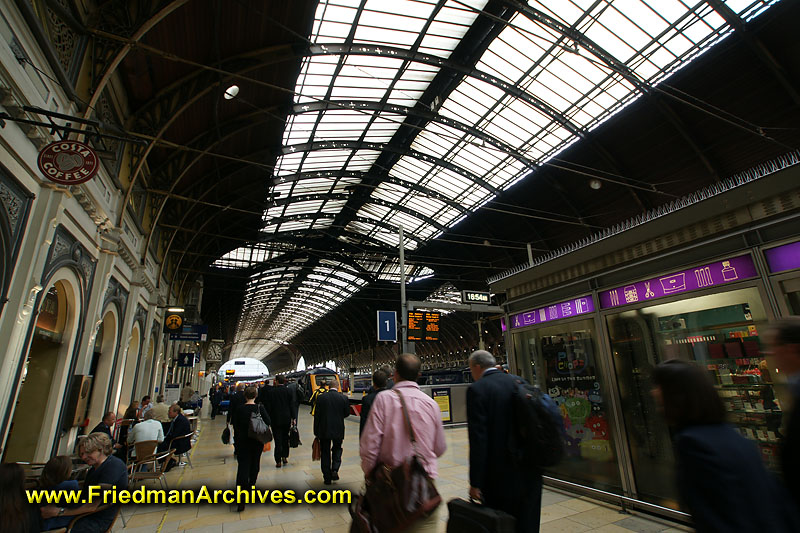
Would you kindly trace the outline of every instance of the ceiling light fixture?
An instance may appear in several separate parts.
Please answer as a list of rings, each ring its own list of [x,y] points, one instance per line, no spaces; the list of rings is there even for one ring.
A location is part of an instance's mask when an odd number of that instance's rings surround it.
[[[230,100],[234,98],[238,95],[239,91],[239,87],[236,85],[232,85],[226,89],[224,95],[223,95],[225,99]]]
[[[597,179],[593,179],[589,181],[589,184],[592,189],[597,190],[601,188],[602,186],[602,182]]]

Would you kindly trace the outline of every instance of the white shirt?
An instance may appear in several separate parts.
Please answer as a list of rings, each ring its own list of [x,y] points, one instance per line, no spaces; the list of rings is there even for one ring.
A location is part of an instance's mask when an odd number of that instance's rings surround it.
[[[164,436],[162,423],[154,419],[149,419],[135,425],[129,432],[127,440],[128,444],[133,444],[137,442],[152,441],[156,441],[160,443],[164,441]],[[135,456],[135,449],[133,454]]]

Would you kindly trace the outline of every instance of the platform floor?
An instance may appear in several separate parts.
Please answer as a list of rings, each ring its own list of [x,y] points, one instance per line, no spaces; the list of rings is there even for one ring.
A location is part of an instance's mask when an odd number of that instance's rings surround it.
[[[127,523],[124,528],[122,519],[117,520],[113,530],[131,533],[188,531],[194,533],[224,533],[254,531],[268,533],[299,532],[345,533],[349,531],[350,519],[346,505],[282,505],[260,504],[248,505],[244,512],[236,513],[234,505],[125,506],[122,511]],[[644,515],[623,513],[617,507],[586,498],[545,489],[542,500],[542,533],[568,532],[627,533],[631,531],[647,533],[692,531],[690,529]],[[312,421],[306,406],[301,406],[299,426],[304,446],[292,450],[288,466],[276,470],[271,451],[262,455],[261,470],[257,484],[259,488],[289,489],[315,489],[332,488],[361,490],[363,481],[358,454],[358,417],[351,417],[346,420],[346,434],[340,480],[329,487],[323,485],[319,462],[311,461]],[[193,466],[178,467],[168,473],[169,488],[198,488],[204,484],[214,488],[230,488],[234,486],[236,467],[232,446],[222,445],[220,435],[225,426],[224,416],[213,419],[201,418],[198,440],[191,455]],[[468,490],[468,448],[466,428],[446,430],[448,451],[440,460],[437,487],[445,501],[457,497],[465,498]],[[447,510],[443,505],[439,531],[444,532],[446,528]],[[158,482],[150,482],[150,486],[156,487]]]

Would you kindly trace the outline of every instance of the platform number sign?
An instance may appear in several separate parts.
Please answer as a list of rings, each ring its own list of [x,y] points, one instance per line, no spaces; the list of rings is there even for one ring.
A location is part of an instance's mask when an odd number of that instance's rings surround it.
[[[378,341],[384,341],[397,342],[397,313],[393,311],[377,311],[377,337]]]

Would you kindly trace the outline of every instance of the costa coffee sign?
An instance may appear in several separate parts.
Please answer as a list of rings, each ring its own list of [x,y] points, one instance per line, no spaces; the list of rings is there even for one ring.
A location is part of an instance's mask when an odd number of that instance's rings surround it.
[[[38,159],[38,167],[47,179],[63,185],[75,185],[83,183],[94,177],[98,170],[99,164],[98,157],[94,150],[85,144],[77,141],[58,141],[48,144],[40,153]]]

